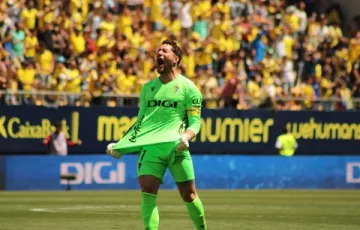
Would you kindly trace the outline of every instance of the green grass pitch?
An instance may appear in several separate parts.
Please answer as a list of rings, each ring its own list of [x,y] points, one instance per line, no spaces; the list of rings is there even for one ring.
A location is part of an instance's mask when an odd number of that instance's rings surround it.
[[[352,190],[242,190],[227,191],[200,190],[199,193],[206,210],[209,230],[263,230],[267,229],[282,230],[360,230],[360,191]],[[143,230],[139,207],[140,199],[140,191],[89,191],[29,192],[0,192],[0,230],[103,230],[112,229],[135,230]],[[160,190],[158,197],[160,217],[160,230],[194,229],[185,209],[176,190]]]

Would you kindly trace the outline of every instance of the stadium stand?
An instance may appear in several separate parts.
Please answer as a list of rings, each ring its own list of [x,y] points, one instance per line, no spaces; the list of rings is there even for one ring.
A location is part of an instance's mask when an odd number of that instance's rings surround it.
[[[0,104],[69,105],[85,106],[98,105],[116,106],[137,103],[137,96],[143,84],[157,76],[154,59],[156,48],[166,38],[176,39],[180,44],[184,54],[181,66],[183,74],[194,81],[204,95],[206,108],[234,108],[241,109],[270,108],[282,110],[353,110],[358,108],[360,93],[360,31],[351,31],[345,37],[342,27],[342,14],[337,5],[333,5],[324,13],[317,13],[316,9],[308,9],[305,1],[265,0],[240,0],[224,1],[196,0],[192,1],[138,0],[37,0],[7,0],[0,2]]]

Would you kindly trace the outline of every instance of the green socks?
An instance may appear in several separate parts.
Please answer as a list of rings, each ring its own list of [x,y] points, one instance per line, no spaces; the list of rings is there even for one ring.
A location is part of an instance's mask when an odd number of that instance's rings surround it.
[[[156,201],[157,195],[143,192],[141,194],[141,212],[144,224],[146,230],[158,230],[159,224],[159,215],[158,210],[156,205]],[[193,202],[189,203],[185,202],[189,214],[197,230],[206,230],[207,228],[205,218],[204,209],[201,201],[198,196]]]
[[[158,209],[156,205],[156,201],[157,195],[148,193],[142,192],[141,197],[141,212],[144,224],[146,230],[158,230],[159,222],[159,216]]]
[[[207,228],[205,219],[205,215],[203,206],[201,201],[198,196],[193,202],[189,203],[185,202],[189,214],[197,230],[206,230]]]

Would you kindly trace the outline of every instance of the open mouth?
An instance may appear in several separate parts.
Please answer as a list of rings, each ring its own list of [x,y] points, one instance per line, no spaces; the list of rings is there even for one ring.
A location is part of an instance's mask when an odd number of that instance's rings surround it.
[[[159,66],[165,65],[164,64],[164,60],[162,58],[158,58],[158,60],[157,61]]]

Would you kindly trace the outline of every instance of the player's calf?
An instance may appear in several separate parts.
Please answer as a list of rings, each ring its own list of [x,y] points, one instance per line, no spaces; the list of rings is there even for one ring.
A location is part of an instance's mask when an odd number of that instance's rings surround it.
[[[197,230],[206,230],[207,228],[205,217],[204,207],[203,206],[201,201],[196,192],[194,180],[190,181],[177,183],[180,194],[185,203],[186,206],[189,214]]]
[[[141,212],[144,225],[145,229],[150,230],[157,230],[159,225],[159,214],[158,209],[156,204],[157,194],[161,182],[160,179],[150,175],[143,175],[138,177],[138,178],[142,193],[141,194]]]

